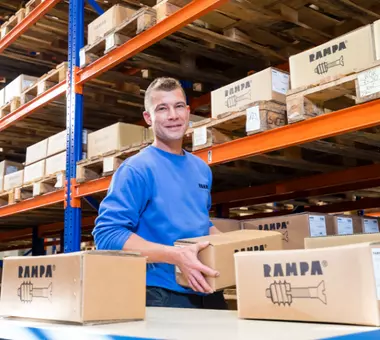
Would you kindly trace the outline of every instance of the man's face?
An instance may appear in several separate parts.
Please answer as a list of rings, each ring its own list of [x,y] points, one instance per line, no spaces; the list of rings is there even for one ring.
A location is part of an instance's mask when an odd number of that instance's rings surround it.
[[[144,112],[144,117],[147,123],[152,126],[153,132],[157,138],[163,141],[168,141],[181,140],[186,132],[189,122],[189,108],[186,104],[186,100],[181,89],[176,89],[172,91],[163,91],[159,90],[151,92],[150,111],[152,113]]]

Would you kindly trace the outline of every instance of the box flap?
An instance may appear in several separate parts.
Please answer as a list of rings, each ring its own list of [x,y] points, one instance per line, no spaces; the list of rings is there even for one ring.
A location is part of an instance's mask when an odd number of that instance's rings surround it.
[[[211,245],[218,245],[227,244],[233,242],[238,242],[253,239],[260,239],[270,237],[276,235],[281,235],[281,233],[273,231],[244,230],[235,231],[218,234],[211,235],[200,237],[193,238],[183,239],[176,241],[176,243],[195,243],[209,241]]]
[[[121,251],[103,250],[87,250],[89,251],[84,251],[80,253],[86,254],[97,255],[117,256],[125,256],[140,257],[144,257],[140,254],[142,253],[127,251]]]

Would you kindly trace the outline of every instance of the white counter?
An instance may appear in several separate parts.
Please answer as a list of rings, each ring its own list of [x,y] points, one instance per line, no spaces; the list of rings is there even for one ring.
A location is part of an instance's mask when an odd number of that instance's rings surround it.
[[[125,339],[132,338],[201,340],[199,339],[222,340],[254,339],[273,340],[324,339],[339,336],[365,332],[367,336],[359,339],[380,339],[380,328],[356,326],[310,323],[243,320],[238,319],[236,311],[225,311],[155,308],[147,308],[146,320],[114,324],[90,326],[79,326],[20,320],[0,319],[0,338],[25,340],[34,339],[52,339],[57,340],[92,339],[111,339],[116,335],[121,336]]]

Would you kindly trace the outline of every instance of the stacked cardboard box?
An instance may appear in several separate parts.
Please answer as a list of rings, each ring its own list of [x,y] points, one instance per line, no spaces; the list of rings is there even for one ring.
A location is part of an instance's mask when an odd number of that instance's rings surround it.
[[[23,75],[20,75],[6,86],[4,89],[4,104],[6,104],[16,97],[20,97],[21,93],[25,91],[28,87],[38,79],[37,77],[30,76],[22,74]]]
[[[30,146],[26,150],[26,157],[23,183],[28,183],[64,170],[66,169],[66,141],[67,131],[65,130],[50,137]],[[87,150],[87,141],[88,131],[84,128],[82,138],[83,143],[82,147],[83,151]],[[86,159],[86,152],[84,156]]]
[[[148,137],[148,131],[145,127],[131,124],[121,123],[117,123],[112,125],[88,134],[88,158],[101,155],[111,151],[118,150],[135,143],[143,143]]]
[[[5,161],[0,162],[0,192],[6,191],[16,187],[22,185],[23,177],[23,165],[19,163],[5,160]]]

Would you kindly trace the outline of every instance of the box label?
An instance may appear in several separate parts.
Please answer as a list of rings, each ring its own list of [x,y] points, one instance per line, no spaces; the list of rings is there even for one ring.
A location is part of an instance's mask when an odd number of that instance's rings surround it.
[[[310,235],[311,237],[326,236],[327,236],[326,225],[325,216],[314,215],[310,215],[309,217]]]
[[[375,282],[376,285],[377,299],[380,300],[380,248],[372,248],[372,260],[374,272]]]
[[[379,232],[379,230],[378,221],[375,219],[364,219],[364,233],[374,233]]]
[[[380,91],[380,67],[372,69],[371,69],[358,74],[359,94],[360,97],[365,97],[376,93]]]
[[[278,93],[280,93],[285,95],[287,92],[289,88],[289,75],[282,72],[280,72],[276,70],[272,70],[272,90]]]
[[[249,132],[259,130],[261,127],[260,114],[259,110],[259,106],[255,106],[248,108],[246,111],[246,132]]]
[[[207,143],[207,127],[205,126],[201,126],[203,127],[196,128],[194,129],[193,136],[193,142],[194,146],[198,146],[203,145]]]
[[[337,220],[338,234],[339,235],[346,235],[353,234],[353,222],[352,218],[339,217]]]
[[[352,218],[348,217],[338,217],[338,235],[350,235],[354,233],[354,227],[352,222]]]

